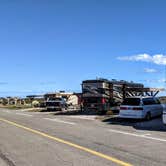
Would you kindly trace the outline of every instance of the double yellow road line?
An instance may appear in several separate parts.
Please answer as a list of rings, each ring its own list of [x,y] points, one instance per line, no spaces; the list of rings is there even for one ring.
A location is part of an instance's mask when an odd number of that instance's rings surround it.
[[[22,125],[16,123],[2,118],[0,118],[0,121],[3,122],[4,122],[13,126],[16,126],[17,127],[25,130],[40,136],[51,139],[52,140],[60,143],[65,144],[71,147],[73,147],[77,149],[81,150],[90,154],[100,157],[115,163],[118,165],[125,166],[134,166],[129,163],[119,160],[115,158],[101,153],[90,149],[73,143],[59,138],[55,137],[39,131],[32,129]]]

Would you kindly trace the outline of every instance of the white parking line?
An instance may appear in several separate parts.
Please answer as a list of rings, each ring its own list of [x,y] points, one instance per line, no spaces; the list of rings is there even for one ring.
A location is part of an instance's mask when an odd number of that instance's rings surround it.
[[[3,111],[3,112],[10,113],[10,111],[6,110],[7,111]]]
[[[94,121],[95,120],[96,116],[84,116],[80,115],[82,116],[78,115],[80,116],[76,115],[74,116],[67,116],[70,118],[80,119],[85,120],[89,120]]]
[[[145,134],[142,136],[150,136],[152,134]]]
[[[10,111],[6,110],[1,110],[1,112],[8,113],[12,113]]]
[[[32,117],[33,115],[21,113],[16,113],[17,115],[21,115],[25,116]]]
[[[166,142],[166,139],[159,138],[147,136],[152,134],[138,134],[132,133],[121,131],[110,129],[109,131],[114,133],[128,135],[136,137],[144,138],[153,140],[162,142]]]
[[[68,124],[72,125],[76,125],[76,123],[72,122],[64,121],[57,119],[43,118],[46,120],[55,121],[56,122]]]

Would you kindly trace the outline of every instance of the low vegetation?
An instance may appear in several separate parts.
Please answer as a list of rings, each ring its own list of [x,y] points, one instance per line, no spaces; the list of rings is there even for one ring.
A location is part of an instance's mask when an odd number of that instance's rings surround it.
[[[13,110],[24,109],[32,108],[32,106],[30,105],[0,105],[0,108],[5,108]]]

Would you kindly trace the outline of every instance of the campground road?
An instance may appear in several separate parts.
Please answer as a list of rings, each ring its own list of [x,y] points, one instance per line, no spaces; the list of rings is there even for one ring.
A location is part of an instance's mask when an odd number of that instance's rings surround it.
[[[130,123],[105,123],[94,119],[94,117],[88,116],[57,116],[47,113],[34,113],[0,109],[0,165],[3,166],[74,166],[114,166],[129,166],[133,165],[138,166],[166,166],[166,131],[165,127],[151,127],[153,122],[145,123],[146,122]],[[160,119],[155,120],[157,125],[162,125]]]

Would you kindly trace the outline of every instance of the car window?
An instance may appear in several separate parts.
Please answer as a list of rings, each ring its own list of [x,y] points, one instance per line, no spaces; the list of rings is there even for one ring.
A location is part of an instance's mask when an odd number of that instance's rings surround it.
[[[157,98],[155,98],[156,105],[157,104],[161,104],[159,99]]]
[[[140,105],[140,99],[138,98],[127,98],[123,101],[122,105],[127,105],[136,106]]]
[[[147,99],[143,99],[143,104],[146,105],[152,105],[156,104],[156,101],[152,98],[145,98]]]

